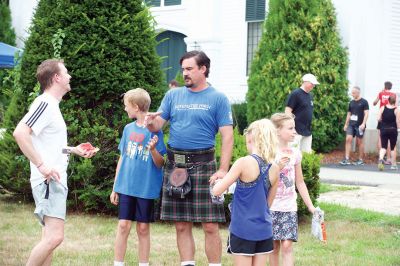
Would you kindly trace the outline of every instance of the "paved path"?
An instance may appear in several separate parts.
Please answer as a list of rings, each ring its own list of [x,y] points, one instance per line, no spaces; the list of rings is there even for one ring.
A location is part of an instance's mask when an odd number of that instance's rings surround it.
[[[324,164],[323,167],[326,168],[340,169],[349,170],[354,170],[364,172],[366,171],[369,172],[385,173],[390,174],[400,174],[400,166],[399,162],[398,165],[399,169],[395,170],[390,170],[390,165],[385,165],[385,167],[384,171],[379,171],[378,169],[378,165],[376,164],[368,164],[359,166],[353,165],[349,165],[343,166],[338,163],[339,164]]]
[[[360,190],[334,191],[321,194],[318,201],[324,202],[335,203],[347,206],[351,208],[359,208],[381,212],[388,214],[395,215],[400,215],[400,190],[387,189],[383,188],[375,187],[360,187]]]
[[[354,208],[361,208],[394,215],[400,215],[400,172],[376,171],[369,166],[351,166],[329,165],[327,166],[323,165],[320,170],[320,178],[321,182],[334,184],[349,185],[354,185],[361,186],[359,190],[339,191],[334,191],[321,194],[319,200],[325,202],[335,203]]]
[[[346,166],[338,166],[334,167],[330,166],[322,166],[320,170],[320,180],[325,183],[352,185],[372,186],[376,187],[394,189],[400,190],[400,172],[392,171],[377,171],[373,170],[369,172],[367,166],[357,166],[360,167],[366,167],[360,169],[350,168]]]

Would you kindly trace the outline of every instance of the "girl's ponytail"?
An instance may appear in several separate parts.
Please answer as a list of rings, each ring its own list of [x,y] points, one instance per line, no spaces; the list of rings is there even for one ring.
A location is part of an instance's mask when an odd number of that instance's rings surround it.
[[[278,146],[278,142],[277,133],[276,129],[272,122],[268,119],[262,119],[252,122],[244,134],[250,134],[258,154],[267,162],[271,162],[275,159],[277,151]]]

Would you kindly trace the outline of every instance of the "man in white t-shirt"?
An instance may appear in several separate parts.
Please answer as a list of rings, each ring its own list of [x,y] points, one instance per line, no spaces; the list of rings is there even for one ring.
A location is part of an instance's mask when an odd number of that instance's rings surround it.
[[[32,193],[36,204],[35,213],[43,227],[42,234],[42,239],[32,250],[26,265],[50,265],[53,251],[64,240],[64,225],[66,210],[66,203],[68,190],[67,185],[67,170],[69,154],[73,153],[86,158],[90,158],[95,154],[95,150],[88,151],[80,145],[73,147],[67,147],[67,128],[59,108],[59,104],[65,94],[70,91],[70,76],[62,60],[50,59],[42,62],[37,69],[36,76],[41,88],[42,94],[36,98],[30,107],[28,112],[18,124],[13,134],[21,150],[30,161]]]

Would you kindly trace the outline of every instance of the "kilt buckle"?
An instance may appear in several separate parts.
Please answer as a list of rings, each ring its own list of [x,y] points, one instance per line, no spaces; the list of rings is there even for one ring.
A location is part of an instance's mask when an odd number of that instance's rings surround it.
[[[173,154],[174,158],[174,162],[178,164],[185,164],[186,162],[185,157],[187,157],[183,154],[179,154],[175,153]]]

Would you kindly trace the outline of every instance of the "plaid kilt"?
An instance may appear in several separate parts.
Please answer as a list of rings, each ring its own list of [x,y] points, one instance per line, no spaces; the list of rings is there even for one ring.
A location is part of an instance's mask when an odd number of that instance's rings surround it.
[[[192,188],[190,193],[183,199],[178,199],[170,197],[167,192],[165,186],[166,188],[167,181],[173,169],[173,164],[168,161],[164,169],[163,190],[161,206],[161,220],[174,221],[197,222],[225,222],[224,204],[214,204],[211,202],[211,198],[209,186],[209,179],[216,171],[216,160],[199,164],[186,164],[187,170],[191,180]]]

